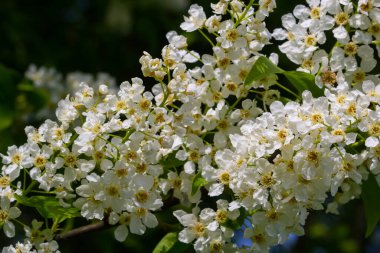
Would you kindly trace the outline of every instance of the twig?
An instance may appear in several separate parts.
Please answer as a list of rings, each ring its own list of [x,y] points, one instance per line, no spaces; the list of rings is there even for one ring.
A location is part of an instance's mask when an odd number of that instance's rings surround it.
[[[65,240],[70,238],[73,237],[91,232],[97,231],[111,227],[111,225],[110,225],[104,221],[100,221],[100,222],[83,226],[81,227],[76,228],[66,233],[60,234],[55,235],[55,240]]]

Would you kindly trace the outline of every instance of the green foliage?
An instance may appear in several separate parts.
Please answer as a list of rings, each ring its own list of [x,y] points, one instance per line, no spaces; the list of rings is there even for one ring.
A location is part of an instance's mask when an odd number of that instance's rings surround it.
[[[255,81],[258,81],[263,78],[270,75],[276,75],[280,74],[284,76],[289,81],[289,85],[296,89],[299,95],[301,95],[303,91],[308,90],[312,93],[314,97],[319,97],[323,95],[323,89],[320,89],[315,83],[315,79],[313,75],[304,72],[296,71],[287,71],[280,68],[274,64],[271,60],[264,56],[260,56],[253,65],[250,70],[244,82],[245,85],[248,85]]]
[[[323,89],[322,89],[315,85],[315,77],[312,75],[305,72],[295,71],[284,71],[282,74],[287,78],[291,86],[292,86],[297,89],[298,93],[302,94],[303,91],[308,90],[312,93],[314,97],[319,97],[324,95]]]
[[[30,83],[24,81],[18,85],[18,90],[24,94],[27,103],[31,108],[34,112],[35,111],[45,108],[48,105],[50,100],[48,91],[46,89],[38,88],[34,86]]]
[[[14,109],[15,100],[14,100],[18,93],[17,88],[17,84],[21,79],[19,75],[14,71],[1,65],[0,66],[0,91],[1,89],[0,96],[0,131],[10,126],[13,122],[15,115],[15,107]]]
[[[197,193],[201,187],[206,185],[208,183],[207,180],[202,177],[201,172],[198,172],[194,178],[193,178],[192,182],[192,186],[191,195],[195,195],[196,191]]]
[[[5,109],[1,107],[0,108],[0,131],[7,128],[11,125],[13,121],[13,117],[12,113]]]
[[[376,227],[380,219],[380,203],[379,199],[380,193],[380,188],[374,176],[375,175],[370,174],[368,180],[363,183],[362,190],[361,198],[362,198],[365,210],[365,215],[367,226],[366,233],[366,237],[369,237],[372,233]]]
[[[184,252],[189,248],[191,244],[186,244],[179,241],[178,240],[178,233],[174,232],[169,232],[164,236],[154,249],[152,253],[180,253]]]
[[[245,79],[244,84],[247,85],[251,84],[253,81],[257,81],[269,75],[275,74],[279,74],[285,72],[281,68],[277,67],[271,60],[264,56],[260,56],[253,65]]]
[[[178,240],[178,236],[177,233],[173,232],[169,232],[171,233],[166,234],[157,245],[153,251],[153,253],[165,253],[170,251],[170,250]]]
[[[175,156],[177,154],[173,153],[171,153],[166,157],[167,158],[160,161],[160,165],[161,165],[166,169],[176,168],[184,165],[185,162],[177,159]]]
[[[0,65],[0,141],[0,152],[5,152],[8,146],[24,142],[26,136],[22,134],[26,125],[33,123],[29,120],[34,117],[32,114],[48,106],[50,101],[48,92],[42,88],[38,88],[22,78],[21,74],[14,70]]]
[[[17,197],[17,201],[21,204],[29,207],[33,207],[37,209],[41,216],[45,218],[50,218],[61,222],[67,219],[71,218],[80,217],[80,209],[73,207],[66,208],[61,206],[57,198],[50,196],[33,196],[28,198],[24,197]]]

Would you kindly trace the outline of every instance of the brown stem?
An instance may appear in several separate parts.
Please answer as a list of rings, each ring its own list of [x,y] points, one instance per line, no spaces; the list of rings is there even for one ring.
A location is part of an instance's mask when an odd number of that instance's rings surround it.
[[[111,227],[109,224],[104,221],[100,221],[100,222],[95,223],[76,228],[66,233],[60,234],[55,235],[55,240],[65,240],[70,238],[73,237],[87,233],[96,231]]]

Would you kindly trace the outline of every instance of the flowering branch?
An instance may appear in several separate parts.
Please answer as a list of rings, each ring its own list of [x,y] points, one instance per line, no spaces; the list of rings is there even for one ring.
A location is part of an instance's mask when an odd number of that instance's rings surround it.
[[[124,241],[130,233],[141,235],[148,229],[161,225],[166,230],[177,230],[177,224],[183,228],[180,232],[169,233],[170,245],[178,241],[192,243],[196,252],[268,252],[271,246],[283,243],[290,234],[302,235],[309,210],[323,210],[338,214],[338,206],[360,196],[364,201],[368,223],[367,236],[380,219],[378,203],[380,176],[380,77],[372,73],[377,63],[372,42],[378,40],[380,6],[369,0],[360,0],[356,9],[350,1],[307,1],[307,5],[296,5],[293,13],[282,16],[283,27],[270,32],[264,23],[277,6],[275,0],[249,1],[248,6],[239,1],[221,1],[211,5],[214,14],[208,18],[201,6],[193,4],[180,27],[187,32],[200,31],[213,47],[211,53],[202,55],[188,48],[186,37],[173,31],[166,34],[169,44],[162,49],[162,59],[153,57],[146,51],[140,59],[143,75],[156,81],[151,91],[146,91],[141,77],[124,82],[114,91],[104,84],[94,87],[82,82],[73,94],[58,102],[57,121],[47,120],[38,128],[26,127],[27,143],[18,147],[12,145],[2,157],[0,184],[1,207],[0,222],[6,236],[15,237],[15,222],[21,214],[24,206],[35,208],[46,223],[34,220],[30,226],[24,226],[26,242],[4,248],[3,253],[14,252],[18,246],[26,252],[57,252],[59,240],[114,226],[115,240]],[[274,40],[286,40],[278,47],[298,68],[286,71],[278,67],[278,55],[273,53],[267,57],[260,51]],[[53,236],[67,221],[78,217],[102,221]],[[242,230],[251,244],[239,247],[234,239],[235,230]],[[337,42],[333,48],[324,49],[329,29]],[[290,88],[279,82],[281,78],[286,79]],[[207,32],[215,37],[215,43],[208,38]],[[179,223],[171,224],[174,216]]]

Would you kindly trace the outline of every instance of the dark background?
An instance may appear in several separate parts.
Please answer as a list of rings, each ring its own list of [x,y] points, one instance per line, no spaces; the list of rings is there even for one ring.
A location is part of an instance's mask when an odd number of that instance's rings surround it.
[[[55,0],[0,0],[0,64],[12,73],[10,79],[5,81],[0,77],[0,121],[4,121],[11,117],[11,125],[0,129],[0,152],[6,151],[6,147],[12,144],[21,144],[26,140],[22,130],[26,124],[38,124],[38,122],[30,122],[17,118],[21,115],[16,109],[19,105],[18,97],[20,92],[16,87],[17,83],[12,86],[12,80],[20,81],[31,62],[40,66],[54,67],[64,74],[75,71],[80,71],[89,73],[106,72],[115,77],[118,83],[136,76],[142,77],[138,60],[145,50],[155,57],[160,57],[161,49],[167,42],[165,36],[168,31],[175,30],[181,34],[179,26],[191,3],[197,3],[205,7],[209,14],[209,0]],[[364,252],[373,253],[380,252],[380,231],[376,231],[370,239],[364,239],[365,225],[361,201],[357,200],[344,207],[341,216],[312,214],[306,227],[307,236],[290,240],[285,247],[276,247],[271,252],[356,253]],[[62,252],[151,252],[166,231],[155,229],[142,236],[129,235],[125,243],[118,243],[113,239],[112,229],[60,242]],[[268,24],[270,30],[281,25],[280,15],[290,12],[295,3],[304,1],[287,1],[277,0],[278,8]],[[190,49],[209,48],[207,44],[195,33],[189,35]],[[280,61],[285,69],[289,69],[293,66],[282,56]],[[0,248],[12,242],[4,239],[2,234],[0,238]],[[38,104],[39,96],[27,100],[31,105]],[[265,48],[266,52],[276,51],[275,45]]]

